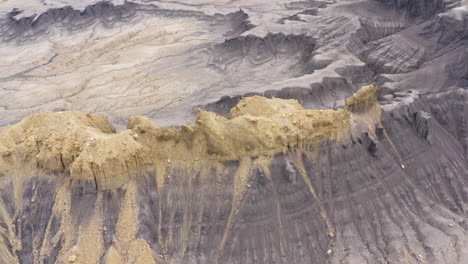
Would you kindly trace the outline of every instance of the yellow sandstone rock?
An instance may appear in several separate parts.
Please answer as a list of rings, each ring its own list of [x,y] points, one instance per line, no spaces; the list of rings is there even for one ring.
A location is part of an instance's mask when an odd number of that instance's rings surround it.
[[[227,118],[212,112],[199,111],[194,126],[184,126],[179,130],[173,127],[162,129],[145,117],[138,116],[130,117],[128,123],[128,130],[116,134],[110,122],[106,117],[73,111],[69,112],[49,112],[36,114],[27,118],[15,125],[0,129],[0,174],[37,169],[44,171],[69,171],[72,179],[94,180],[100,189],[112,189],[126,183],[132,175],[142,172],[161,161],[172,166],[179,162],[207,160],[230,160],[253,156],[270,156],[276,153],[287,151],[289,147],[340,141],[346,138],[350,131],[350,120],[355,116],[354,120],[364,120],[367,112],[381,111],[376,105],[377,84],[373,84],[362,88],[346,100],[346,108],[336,110],[306,110],[295,100],[270,99],[257,96],[244,98],[231,111]]]

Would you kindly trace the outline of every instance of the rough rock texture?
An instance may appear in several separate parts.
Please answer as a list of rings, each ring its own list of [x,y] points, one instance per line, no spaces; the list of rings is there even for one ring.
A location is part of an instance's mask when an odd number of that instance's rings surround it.
[[[116,134],[106,118],[77,112],[47,113],[33,116],[13,126],[1,128],[3,152],[1,157],[2,189],[1,217],[3,225],[2,261],[9,263],[58,263],[75,260],[79,263],[240,263],[253,258],[260,263],[360,263],[364,262],[417,263],[461,263],[468,255],[465,245],[466,241],[467,164],[458,140],[449,136],[437,120],[429,118],[430,105],[416,93],[407,96],[409,102],[397,102],[381,107],[375,104],[377,85],[363,87],[346,101],[346,110],[304,110],[297,101],[250,97],[242,99],[230,112],[228,119],[209,112],[200,112],[195,125],[191,127],[161,129],[145,117],[130,117],[128,130]],[[63,162],[64,168],[56,164],[57,156],[73,157],[71,163]],[[73,148],[76,140],[86,140],[77,148]],[[30,160],[30,168],[18,168],[28,162],[19,159]],[[69,120],[68,126],[52,126]],[[426,140],[429,133],[432,139],[431,144]],[[31,146],[25,138],[34,139]],[[24,153],[31,153],[32,157],[23,157]]]
[[[297,61],[292,66],[301,67],[298,74],[302,75],[313,71],[312,55],[315,41],[312,37],[303,35],[285,35],[281,33],[279,34],[269,34],[263,38],[252,35],[243,36],[236,38],[229,39],[213,48],[212,57],[210,64],[223,70],[229,71],[228,67],[234,67],[242,69],[249,68],[249,64],[253,64],[253,66],[260,65],[272,60],[277,60],[283,62],[287,61],[287,57],[295,57]],[[243,63],[248,64],[243,66]]]
[[[468,27],[467,23],[468,19],[468,6],[462,6],[457,8],[449,9],[447,12],[439,14],[435,17],[430,27],[431,31],[432,31],[429,35],[435,34],[438,38],[439,43],[444,44],[448,44],[456,40],[468,38]]]
[[[418,111],[415,118],[416,124],[416,128],[419,135],[423,138],[431,142],[431,120],[432,118],[429,113],[422,111]]]
[[[340,141],[349,133],[350,119],[357,118],[353,114],[366,117],[369,122],[376,122],[380,115],[380,109],[375,103],[377,86],[373,84],[362,88],[348,100],[346,109],[332,110],[305,110],[296,100],[269,99],[262,97],[250,97],[242,99],[236,107],[232,108],[227,119],[211,112],[200,111],[194,126],[184,126],[179,130],[174,128],[162,129],[145,117],[129,117],[128,129],[118,134],[105,117],[77,112],[40,113],[27,118],[15,125],[4,127],[0,132],[2,170],[4,175],[18,172],[20,167],[35,168],[50,172],[64,171],[69,173],[72,179],[83,180],[85,185],[93,181],[96,189],[113,189],[122,185],[134,174],[140,174],[157,161],[171,162],[187,162],[191,160],[231,160],[248,156],[268,155],[286,151],[293,146],[326,141]]]
[[[468,94],[467,90],[459,89],[428,96],[428,101],[429,99],[431,113],[446,130],[449,133],[455,138],[458,139],[465,152],[465,156],[468,157],[468,109],[467,105],[468,101]]]
[[[266,263],[300,264],[319,263],[407,263],[464,264],[468,258],[467,242],[468,156],[467,0],[358,0],[310,1],[222,0],[132,1],[8,0],[0,3],[0,210],[0,263],[94,263],[105,264]]]
[[[386,4],[390,7],[394,7],[408,12],[409,15],[414,16],[428,16],[432,15],[436,12],[441,10],[445,7],[446,1],[442,0],[377,0]]]
[[[92,5],[87,6],[84,10],[77,10],[70,6],[66,6],[61,8],[52,8],[38,15],[26,16],[19,18],[15,18],[22,13],[22,10],[15,9],[6,15],[6,18],[0,20],[0,34],[5,42],[14,41],[21,43],[33,39],[42,37],[46,34],[50,34],[50,30],[56,27],[62,27],[69,31],[75,31],[98,24],[107,27],[112,27],[117,23],[122,24],[141,20],[143,15],[177,16],[178,17],[196,17],[202,20],[225,20],[232,26],[232,30],[226,34],[227,36],[239,34],[254,27],[248,21],[248,15],[241,11],[234,12],[226,15],[209,16],[202,13],[179,10],[166,10],[154,5],[145,5],[127,1],[119,5],[115,5],[111,2],[107,1],[100,1]]]
[[[84,26],[95,23],[97,21],[106,25],[111,25],[115,22],[129,20],[135,16],[138,5],[130,2],[126,2],[122,5],[116,6],[109,2],[102,1],[87,7],[82,11],[73,9],[70,5],[62,8],[52,8],[41,14],[16,19],[15,16],[21,14],[21,11],[16,9],[10,12],[2,22],[2,35],[5,41],[21,38],[25,38],[29,35],[33,36],[42,34],[52,26],[60,23],[71,29],[78,29]]]
[[[462,81],[466,84],[468,80],[468,49],[467,49],[458,60],[451,64],[447,66],[448,71],[449,70],[450,74],[453,78],[458,79]]]

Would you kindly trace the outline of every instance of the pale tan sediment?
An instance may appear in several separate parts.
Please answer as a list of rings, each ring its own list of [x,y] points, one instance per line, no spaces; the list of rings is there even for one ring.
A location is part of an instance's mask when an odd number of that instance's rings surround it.
[[[98,189],[113,189],[123,185],[134,175],[140,174],[151,168],[155,169],[159,193],[164,187],[166,168],[180,164],[193,164],[200,161],[219,160],[237,160],[245,157],[268,156],[287,151],[290,147],[308,144],[317,145],[323,142],[337,142],[348,138],[351,127],[350,119],[370,126],[379,120],[381,108],[375,103],[377,86],[373,84],[362,88],[346,100],[346,108],[336,110],[306,110],[295,100],[270,99],[257,96],[244,98],[231,111],[227,118],[212,112],[199,111],[195,124],[177,129],[173,127],[161,128],[145,117],[139,116],[130,117],[127,130],[116,134],[108,118],[101,116],[76,112],[52,112],[40,113],[27,118],[18,124],[0,129],[0,173],[16,175],[20,168],[37,169],[45,171],[69,171],[72,179],[95,180]]]

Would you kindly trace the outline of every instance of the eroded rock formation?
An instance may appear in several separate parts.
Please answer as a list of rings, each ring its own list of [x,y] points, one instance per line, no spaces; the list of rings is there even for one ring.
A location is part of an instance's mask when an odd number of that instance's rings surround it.
[[[362,88],[346,101],[345,108],[334,110],[306,110],[294,100],[268,99],[256,96],[242,99],[226,118],[210,112],[200,111],[195,125],[162,129],[145,117],[130,117],[127,130],[116,133],[108,120],[100,116],[75,112],[42,113],[0,130],[2,187],[1,218],[3,224],[1,252],[2,261],[28,263],[60,263],[76,258],[79,263],[242,263],[244,258],[256,258],[259,263],[306,263],[378,261],[404,263],[405,259],[435,263],[453,263],[466,256],[465,190],[467,165],[458,141],[444,134],[438,121],[428,118],[428,106],[415,94],[411,108],[389,105],[382,107],[376,104],[377,85],[370,85]],[[450,151],[441,151],[441,145],[451,145]]]
[[[39,2],[18,0],[0,2],[0,213],[0,263],[100,263],[168,263],[284,263],[429,263],[464,264],[468,258],[467,246],[468,116],[467,99],[468,69],[466,0],[265,1],[251,0],[229,1],[128,1],[68,0]]]

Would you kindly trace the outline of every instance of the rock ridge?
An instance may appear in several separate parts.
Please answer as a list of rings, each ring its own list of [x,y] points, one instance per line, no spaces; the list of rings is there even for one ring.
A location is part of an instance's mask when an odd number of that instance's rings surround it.
[[[237,160],[243,157],[268,156],[283,152],[294,146],[346,141],[350,134],[351,120],[359,120],[360,115],[370,113],[375,117],[371,122],[376,123],[381,111],[380,106],[376,104],[377,84],[363,87],[346,101],[346,108],[334,110],[306,110],[295,100],[269,99],[258,96],[243,98],[230,112],[227,118],[212,112],[199,111],[195,124],[191,126],[160,128],[149,119],[141,116],[133,116],[129,118],[127,130],[116,134],[111,123],[106,117],[78,112],[48,112],[35,114],[14,125],[0,129],[0,173],[12,174],[22,168],[26,171],[37,169],[45,171],[65,171],[70,173],[72,179],[96,181],[96,186],[105,189],[115,187],[125,183],[131,175],[141,173],[156,164],[186,163],[214,160]],[[374,124],[367,126],[372,130]],[[368,114],[364,119],[370,119]]]

